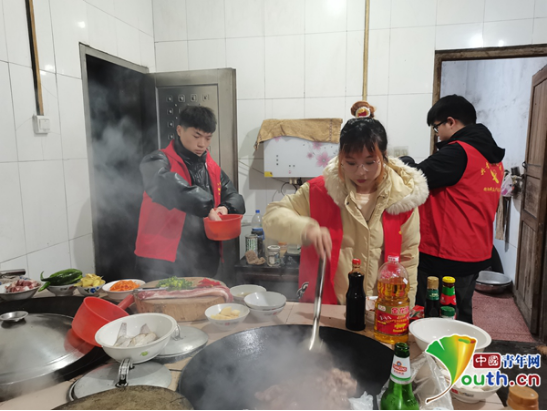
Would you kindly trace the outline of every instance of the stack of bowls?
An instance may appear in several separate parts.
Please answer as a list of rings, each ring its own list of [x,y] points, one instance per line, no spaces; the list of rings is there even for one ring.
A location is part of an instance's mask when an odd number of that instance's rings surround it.
[[[249,294],[244,298],[245,304],[249,307],[251,315],[261,321],[267,321],[271,319],[282,311],[286,304],[286,297],[282,294],[275,292],[268,291],[266,292],[257,292]]]
[[[240,285],[230,288],[230,291],[234,298],[235,303],[244,304],[244,298],[248,295],[257,292],[266,292],[267,290],[263,287],[258,285],[250,284],[243,284],[245,285]]]

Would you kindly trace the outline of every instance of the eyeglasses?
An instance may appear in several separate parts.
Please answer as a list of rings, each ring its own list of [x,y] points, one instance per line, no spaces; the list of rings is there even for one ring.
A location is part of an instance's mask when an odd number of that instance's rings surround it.
[[[438,127],[439,127],[443,124],[447,122],[449,120],[445,120],[441,122],[440,122],[437,124],[433,124],[432,127],[435,133],[438,133]]]
[[[380,162],[379,158],[378,160],[373,160],[365,163],[361,163],[349,162],[345,159],[343,163],[345,169],[351,172],[355,172],[361,167],[363,168],[365,172],[367,172],[373,169],[376,165],[380,163]]]

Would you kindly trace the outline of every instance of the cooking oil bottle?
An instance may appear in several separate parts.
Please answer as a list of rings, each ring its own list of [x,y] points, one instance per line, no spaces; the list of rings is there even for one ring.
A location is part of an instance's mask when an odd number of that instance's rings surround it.
[[[393,344],[402,342],[406,343],[408,339],[409,315],[409,300],[408,296],[409,286],[408,274],[406,270],[399,262],[399,257],[390,255],[387,262],[382,265],[378,273],[378,298],[376,302],[374,335],[377,340],[384,343]]]

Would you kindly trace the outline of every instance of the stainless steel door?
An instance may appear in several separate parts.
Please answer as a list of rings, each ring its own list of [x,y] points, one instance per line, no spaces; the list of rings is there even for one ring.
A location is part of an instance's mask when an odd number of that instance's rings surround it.
[[[157,89],[158,127],[159,131],[161,148],[164,148],[170,143],[168,142],[176,137],[176,129],[179,119],[179,113],[185,105],[204,106],[210,108],[219,119],[218,90],[218,85],[190,85],[188,86],[158,87]],[[212,142],[209,150],[214,160],[220,164],[220,142],[218,127],[213,135]]]

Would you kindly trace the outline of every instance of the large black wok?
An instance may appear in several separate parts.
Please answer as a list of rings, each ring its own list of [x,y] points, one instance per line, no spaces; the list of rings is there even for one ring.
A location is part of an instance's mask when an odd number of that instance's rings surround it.
[[[195,356],[183,370],[177,391],[187,398],[195,409],[254,409],[257,405],[254,394],[271,386],[290,379],[298,379],[299,375],[313,369],[313,365],[323,361],[321,356],[308,354],[301,344],[311,333],[311,326],[303,325],[279,325],[259,328],[245,331],[228,336],[208,346]],[[370,394],[377,395],[390,375],[393,352],[387,347],[370,338],[344,330],[326,327],[320,327],[320,335],[332,356],[332,365],[350,373],[359,384],[357,396],[361,396],[365,390]]]

